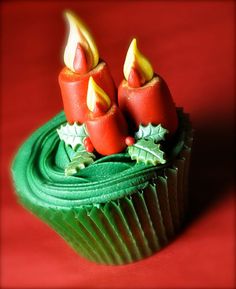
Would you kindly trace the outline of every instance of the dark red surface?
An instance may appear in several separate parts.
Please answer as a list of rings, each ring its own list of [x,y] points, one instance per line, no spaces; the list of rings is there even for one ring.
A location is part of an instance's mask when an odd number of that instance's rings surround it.
[[[166,288],[234,288],[234,259],[235,255],[234,236],[234,202],[232,178],[233,126],[234,100],[234,22],[234,1],[134,2],[45,2],[10,2],[1,3],[2,36],[1,53],[1,95],[1,132],[3,137],[1,151],[2,180],[1,259],[1,288]],[[118,267],[98,266],[79,257],[49,228],[17,204],[9,177],[9,170],[11,159],[22,141],[36,128],[56,114],[63,107],[57,80],[58,74],[63,65],[62,58],[66,27],[61,15],[64,8],[71,8],[86,21],[95,35],[101,56],[108,62],[117,85],[122,78],[122,65],[129,44],[134,35],[138,38],[141,51],[152,61],[156,71],[166,79],[176,103],[190,113],[196,130],[196,137],[190,185],[190,209],[189,221],[185,229],[176,240],[159,253],[143,261],[130,265]]]

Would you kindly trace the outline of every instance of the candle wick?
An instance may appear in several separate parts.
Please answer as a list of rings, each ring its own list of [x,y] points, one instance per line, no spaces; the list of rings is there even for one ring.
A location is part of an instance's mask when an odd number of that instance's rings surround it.
[[[108,110],[109,108],[105,105],[99,102],[96,102],[95,107],[94,105],[93,116],[95,116],[96,117],[104,115]]]
[[[137,69],[133,68],[131,68],[128,79],[128,83],[130,87],[137,88],[142,86],[145,82],[145,80],[141,75]]]
[[[84,74],[88,72],[88,66],[87,59],[85,51],[80,43],[78,43],[76,49],[75,55],[73,63],[73,65],[75,72],[80,74]]]

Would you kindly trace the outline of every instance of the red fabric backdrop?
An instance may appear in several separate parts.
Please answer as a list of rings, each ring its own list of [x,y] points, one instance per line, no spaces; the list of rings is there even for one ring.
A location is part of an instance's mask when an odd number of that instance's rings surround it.
[[[1,90],[1,131],[2,137],[1,156],[2,176],[1,271],[1,288],[174,288],[234,288],[234,204],[232,175],[234,88],[234,13],[235,5],[233,1],[190,1],[144,2],[140,1],[120,2],[94,2],[90,1],[64,2],[54,1],[46,2],[5,2],[1,4],[2,35]],[[167,247],[159,253],[143,261],[126,266],[114,267],[100,266],[89,262],[79,257],[49,228],[18,205],[9,176],[10,161],[19,146],[33,130],[55,115],[63,107],[56,76],[63,65],[62,56],[66,33],[62,13],[65,8],[70,8],[80,15],[91,28],[96,39],[102,58],[108,62],[117,85],[122,78],[122,67],[127,48],[133,36],[138,38],[141,50],[152,62],[156,71],[167,80],[177,105],[184,106],[186,111],[190,112],[196,132],[196,136],[190,184],[190,210],[189,221],[184,231]]]

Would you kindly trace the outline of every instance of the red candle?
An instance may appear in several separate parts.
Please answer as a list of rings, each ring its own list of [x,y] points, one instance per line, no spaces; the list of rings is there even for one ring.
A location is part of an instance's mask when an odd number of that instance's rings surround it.
[[[111,101],[116,101],[115,86],[109,71],[108,67],[105,62],[100,62],[96,67],[87,73],[82,75],[73,72],[69,69],[67,67],[63,68],[59,75],[59,81],[64,107],[65,114],[68,122],[71,123],[77,122],[82,123],[87,119],[88,110],[86,102],[89,77],[92,76],[96,81],[104,90],[108,94],[111,96]]]
[[[66,65],[59,74],[59,81],[64,107],[65,114],[68,122],[71,123],[77,122],[81,123],[85,122],[87,118],[88,110],[86,102],[89,77],[92,76],[103,90],[109,95],[112,101],[116,101],[115,86],[107,65],[104,61],[100,60],[97,48],[92,36],[86,26],[79,18],[74,16],[71,12],[66,12],[65,14],[69,24],[69,35],[64,54],[64,61]]]
[[[126,139],[128,135],[128,129],[127,124],[124,117],[122,113],[116,104],[112,103],[109,97],[95,82],[91,76],[90,78],[88,88],[87,103],[89,111],[90,109],[89,117],[85,123],[91,141],[96,151],[103,155],[108,155],[118,153],[122,151],[126,148]]]
[[[172,134],[176,131],[178,124],[176,109],[170,92],[168,87],[164,80],[159,75],[154,75],[152,67],[150,63],[139,51],[137,47],[136,38],[131,43],[126,58],[124,66],[124,74],[126,79],[122,81],[118,89],[118,98],[119,106],[134,130],[136,130],[140,124],[146,125],[149,123],[156,125],[160,124]]]

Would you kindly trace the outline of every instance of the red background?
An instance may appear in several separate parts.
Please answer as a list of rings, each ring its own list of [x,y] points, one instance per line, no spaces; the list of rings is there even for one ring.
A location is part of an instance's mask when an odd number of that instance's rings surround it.
[[[46,2],[5,2],[1,4],[2,35],[1,92],[2,175],[1,267],[1,288],[168,288],[234,288],[234,260],[235,254],[234,235],[233,158],[234,76],[234,13],[235,5],[233,1],[157,2],[105,2],[62,2],[56,1]],[[19,145],[27,138],[32,131],[56,114],[62,107],[57,75],[62,66],[62,55],[66,37],[65,24],[62,18],[62,11],[66,8],[70,8],[80,15],[91,28],[96,39],[102,58],[108,62],[117,85],[122,78],[122,67],[127,48],[133,36],[138,38],[141,51],[152,61],[156,71],[167,80],[177,105],[184,106],[186,111],[190,112],[196,132],[196,137],[190,183],[190,208],[189,221],[184,230],[171,244],[159,253],[143,261],[126,266],[114,267],[100,266],[89,262],[79,257],[48,227],[17,204],[9,176],[10,162]]]

